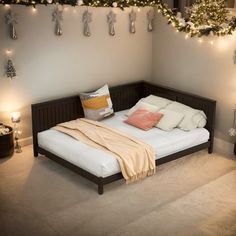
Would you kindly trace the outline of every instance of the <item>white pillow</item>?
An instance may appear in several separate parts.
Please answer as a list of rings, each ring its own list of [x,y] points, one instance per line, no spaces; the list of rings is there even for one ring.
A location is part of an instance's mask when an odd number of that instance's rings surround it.
[[[183,104],[177,102],[173,102],[166,107],[166,109],[182,113],[184,116],[183,120],[182,120],[178,126],[181,129],[187,131],[189,131],[196,128],[204,127],[206,124],[206,116],[204,112],[190,107]]]
[[[156,127],[161,129],[165,131],[170,131],[174,129],[174,128],[178,126],[178,125],[184,117],[185,116],[181,113],[175,111],[164,109],[160,110],[159,113],[162,113],[164,115],[161,119],[157,124]]]
[[[158,107],[145,102],[143,102],[142,98],[138,103],[128,111],[127,116],[130,116],[132,113],[141,108],[141,109],[145,109],[151,112],[156,112],[160,110],[160,108]]]
[[[193,119],[195,123],[196,123],[198,128],[202,128],[205,127],[205,126],[207,122],[207,118],[204,112],[202,111],[200,111],[200,112],[195,115],[194,115]]]
[[[149,96],[142,99],[142,101],[143,101],[152,105],[159,107],[161,109],[165,108],[168,104],[172,103],[173,101],[160,97],[153,95],[149,95]]]

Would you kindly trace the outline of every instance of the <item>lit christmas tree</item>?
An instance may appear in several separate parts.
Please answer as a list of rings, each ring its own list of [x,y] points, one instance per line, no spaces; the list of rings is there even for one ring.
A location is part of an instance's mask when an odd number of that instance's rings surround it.
[[[206,28],[210,27],[213,28],[222,27],[223,24],[228,21],[228,11],[226,8],[226,1],[224,0],[196,0],[192,7],[190,9],[190,16],[189,21],[193,24],[195,28]]]
[[[8,59],[6,69],[6,75],[7,77],[12,79],[12,78],[16,77],[16,71],[13,64],[12,60]]]

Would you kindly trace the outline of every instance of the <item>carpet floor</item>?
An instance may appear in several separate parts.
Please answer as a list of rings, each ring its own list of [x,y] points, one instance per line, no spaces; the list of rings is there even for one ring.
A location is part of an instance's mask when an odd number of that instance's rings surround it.
[[[97,195],[97,186],[45,157],[34,158],[32,152],[32,146],[26,146],[21,154],[15,154],[12,158],[0,159],[0,235],[7,236],[38,236],[64,235],[73,236],[153,236],[236,236],[236,159],[217,154],[208,155],[205,150],[157,167],[156,175],[136,183],[128,185],[122,180],[106,185],[104,195]]]

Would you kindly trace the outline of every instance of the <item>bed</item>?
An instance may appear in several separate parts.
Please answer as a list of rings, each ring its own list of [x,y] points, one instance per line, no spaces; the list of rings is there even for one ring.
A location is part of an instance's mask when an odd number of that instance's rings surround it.
[[[148,143],[154,147],[155,152],[156,166],[181,157],[206,148],[210,154],[213,150],[214,127],[216,102],[210,99],[201,97],[150,83],[143,81],[132,83],[109,88],[115,112],[115,116],[101,121],[108,125],[130,134]],[[104,185],[119,179],[123,178],[117,160],[113,157],[101,150],[97,150],[82,143],[65,134],[55,130],[49,129],[59,123],[72,120],[83,116],[83,110],[78,96],[69,97],[32,105],[33,136],[34,146],[34,156],[37,157],[39,153],[49,158],[74,171],[98,185],[98,193],[103,195]],[[187,132],[178,129],[168,132],[155,128],[148,131],[143,131],[124,123],[125,115],[128,109],[134,105],[140,99],[151,94],[156,95],[172,100],[177,101],[197,109],[203,110],[207,117],[207,124],[205,128],[200,128]]]

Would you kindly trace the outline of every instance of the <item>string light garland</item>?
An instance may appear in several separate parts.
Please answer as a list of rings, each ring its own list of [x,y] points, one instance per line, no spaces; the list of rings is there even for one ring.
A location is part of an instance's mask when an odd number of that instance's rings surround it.
[[[49,5],[50,4],[57,4],[66,5],[77,6],[77,5],[81,6],[102,7],[117,7],[123,9],[127,7],[134,6],[140,7],[151,6],[155,6],[162,3],[158,0],[108,0],[0,0],[0,3],[5,5],[14,4],[29,6],[34,6],[35,8],[37,4]]]
[[[176,14],[165,4],[160,4],[162,3],[157,4],[158,11],[167,18],[169,24],[176,28],[177,31],[183,32],[187,33],[187,37],[192,37],[197,36],[199,37],[211,35],[218,36],[223,36],[227,35],[232,34],[236,27],[236,17],[225,17],[228,13],[226,7],[222,5],[222,1],[225,5],[225,0],[197,0],[190,11],[190,13],[196,14],[200,14],[201,15],[195,18],[191,17],[187,20],[183,19],[180,14]],[[198,25],[200,20],[207,11],[209,11],[213,14],[216,14],[213,12],[217,9],[216,7],[219,7],[218,16],[217,20],[223,24],[209,24],[203,25],[203,22]],[[193,9],[197,10],[197,4],[202,4],[201,9],[199,6],[198,11],[193,13]],[[215,7],[211,7],[205,3],[207,3],[215,5]],[[222,19],[224,19],[224,23],[222,23]],[[190,20],[196,20],[193,22]],[[203,26],[205,27],[198,27]]]
[[[176,13],[160,0],[94,0],[0,0],[0,3],[6,5],[15,4],[36,7],[37,4],[49,5],[50,4],[56,4],[76,6],[105,7],[113,7],[123,9],[127,7],[146,7],[144,6],[156,7],[158,12],[167,18],[168,24],[172,25],[176,30],[178,32],[184,32],[187,34],[186,37],[199,37],[211,35],[218,36],[223,36],[232,34],[236,29],[236,17],[228,17],[228,12],[225,6],[225,0],[196,0],[194,4],[190,10],[191,17],[186,20],[182,18],[180,13]],[[218,24],[211,24],[211,21],[207,22],[202,22],[203,16],[207,14],[208,11],[209,13],[207,16],[214,19],[220,23]]]

